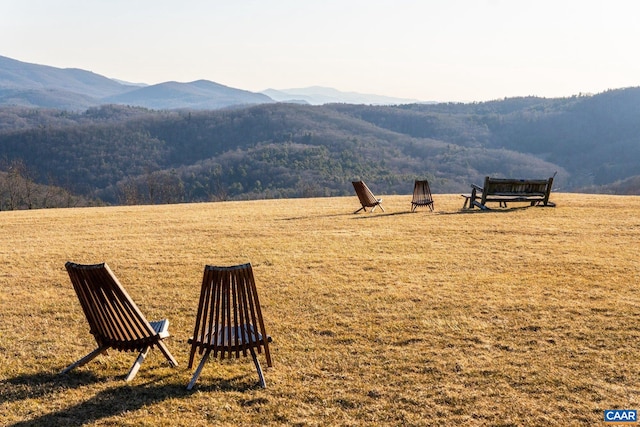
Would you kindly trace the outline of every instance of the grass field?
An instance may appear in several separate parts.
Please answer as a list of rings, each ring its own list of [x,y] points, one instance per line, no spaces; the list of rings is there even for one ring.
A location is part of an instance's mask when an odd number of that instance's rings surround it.
[[[463,199],[455,195],[435,195],[435,213],[424,209],[409,213],[411,196],[383,196],[386,212],[351,214],[359,206],[355,197],[291,200],[274,200],[199,204],[0,212],[1,254],[0,285],[0,424],[5,425],[292,425],[489,425],[494,426],[603,425],[603,410],[613,408],[640,409],[640,197],[551,194],[557,208],[520,208],[462,212]],[[204,264],[228,265],[252,262],[268,333],[274,337],[271,349],[275,367],[265,370],[267,389],[257,387],[257,375],[250,358],[207,364],[193,391],[185,391],[192,372],[186,366]],[[168,317],[172,336],[166,342],[181,366],[170,368],[158,350],[154,348],[132,383],[122,381],[136,355],[112,352],[62,377],[56,373],[94,348],[95,344],[64,267],[67,260],[82,263],[107,262],[149,320]]]

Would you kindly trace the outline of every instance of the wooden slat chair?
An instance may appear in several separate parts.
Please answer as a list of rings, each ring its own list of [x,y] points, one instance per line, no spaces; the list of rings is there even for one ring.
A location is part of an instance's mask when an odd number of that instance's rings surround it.
[[[248,351],[251,355],[258,373],[260,384],[265,389],[266,383],[256,352],[261,353],[263,348],[269,368],[272,364],[268,343],[272,340],[266,333],[251,265],[250,263],[227,267],[205,266],[203,279],[193,337],[188,340],[191,346],[188,368],[192,367],[196,351],[204,355],[186,389],[192,389],[210,355],[221,359],[246,356]]]
[[[106,263],[86,265],[67,262],[65,266],[90,327],[90,332],[94,337],[98,345],[96,349],[63,370],[61,374],[66,373],[89,362],[99,355],[111,350],[139,352],[138,357],[126,377],[127,382],[134,378],[152,346],[157,346],[172,366],[177,366],[177,362],[162,340],[169,337],[168,327],[169,323],[167,319],[151,322],[147,321],[110,269]]]
[[[384,209],[382,206],[382,199],[378,199],[371,191],[363,181],[353,181],[352,184],[361,204],[361,208],[355,211],[354,214],[362,210],[366,211],[366,207],[372,207],[371,212],[373,212],[378,205],[384,213]]]
[[[427,180],[416,180],[414,184],[413,196],[411,204],[411,211],[414,212],[418,206],[428,206],[432,212],[434,209],[434,203],[429,184]]]

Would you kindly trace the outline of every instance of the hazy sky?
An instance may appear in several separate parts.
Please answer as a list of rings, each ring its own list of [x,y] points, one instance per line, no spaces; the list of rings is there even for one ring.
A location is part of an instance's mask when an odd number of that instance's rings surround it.
[[[640,85],[640,29],[638,0],[301,0],[0,0],[0,55],[27,62],[66,68],[81,68],[116,79],[153,84],[171,80],[184,82],[205,79],[240,89],[259,91],[269,88],[282,89],[321,85],[341,90],[433,101],[480,101],[517,96],[561,97]]]

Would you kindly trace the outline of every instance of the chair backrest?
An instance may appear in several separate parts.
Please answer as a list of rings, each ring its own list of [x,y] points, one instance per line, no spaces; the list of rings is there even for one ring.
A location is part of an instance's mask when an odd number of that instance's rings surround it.
[[[246,357],[248,348],[256,348],[260,353],[263,346],[270,365],[270,358],[266,333],[251,264],[250,263],[227,267],[205,265],[199,304],[192,342],[196,346],[201,345],[212,350],[215,358],[220,352],[220,358],[231,357],[234,352],[236,357],[240,357],[240,350]]]
[[[431,193],[429,184],[427,180],[416,180],[414,184],[413,199],[414,203],[424,204],[428,203],[433,202],[432,194]]]
[[[90,331],[94,336],[99,345],[110,347],[123,351],[141,351],[146,347],[154,342],[157,334],[109,268],[106,263],[85,265],[68,262],[65,265],[90,327]]]
[[[363,181],[353,181],[352,183],[355,191],[359,199],[362,206],[367,207],[371,207],[375,206],[380,203],[375,196]]]

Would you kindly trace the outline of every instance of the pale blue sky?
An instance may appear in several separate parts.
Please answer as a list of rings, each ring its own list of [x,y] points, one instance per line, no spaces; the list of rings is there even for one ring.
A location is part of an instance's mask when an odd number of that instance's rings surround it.
[[[638,4],[636,0],[315,0],[0,0],[0,55],[23,61],[65,68],[81,68],[113,78],[150,84],[173,80],[184,82],[203,79],[242,89],[260,91],[269,88],[282,89],[319,85],[349,91],[434,101],[479,101],[526,95],[558,97],[640,85],[640,72]]]

